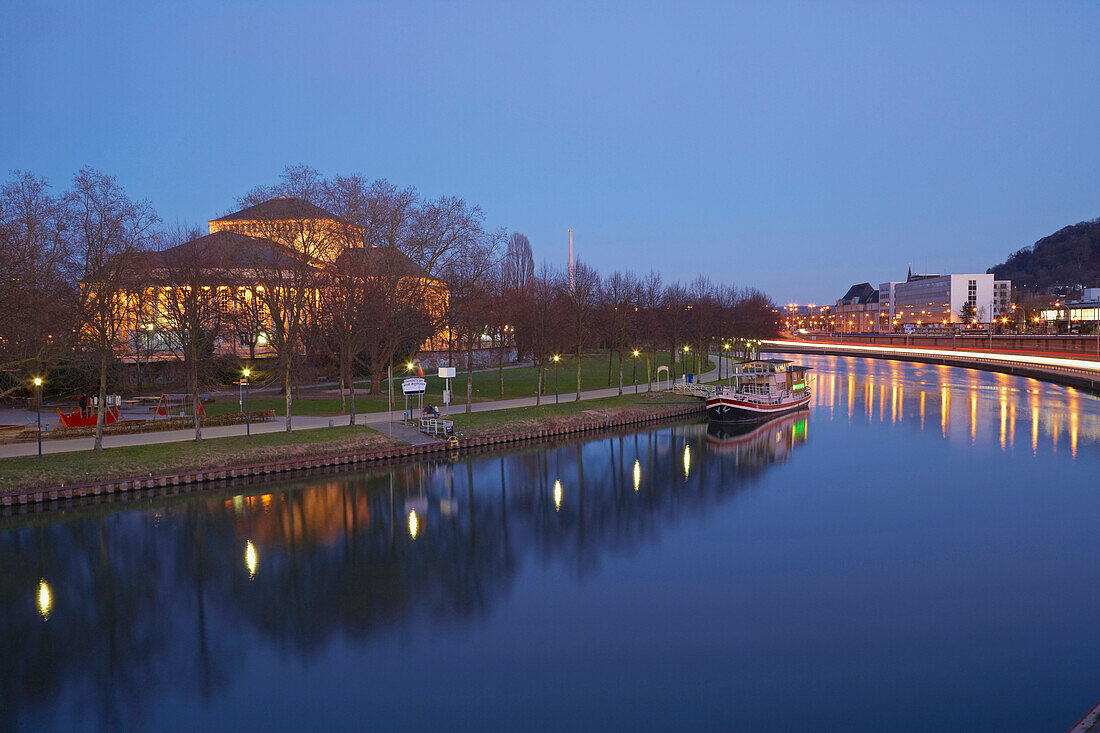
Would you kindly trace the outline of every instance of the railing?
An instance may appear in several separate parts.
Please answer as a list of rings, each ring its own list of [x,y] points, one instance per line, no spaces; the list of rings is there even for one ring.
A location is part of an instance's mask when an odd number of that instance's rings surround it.
[[[696,383],[676,382],[672,388],[672,392],[676,394],[698,397],[706,399],[714,396],[717,389],[715,385],[708,385]]]
[[[447,437],[453,435],[453,421],[439,418],[421,418],[419,431],[435,437]]]

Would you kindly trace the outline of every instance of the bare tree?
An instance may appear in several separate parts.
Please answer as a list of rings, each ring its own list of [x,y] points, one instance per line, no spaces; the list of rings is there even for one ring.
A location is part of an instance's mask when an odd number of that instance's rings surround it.
[[[143,258],[139,257],[155,240],[155,227],[160,221],[148,201],[135,202],[129,199],[114,177],[90,168],[83,168],[74,176],[72,189],[64,196],[76,261],[74,270],[78,284],[79,331],[82,343],[95,360],[99,371],[98,404],[94,449],[101,451],[106,407],[108,367],[118,348],[128,314],[127,291],[134,289],[141,280],[139,268]]]
[[[566,297],[570,309],[573,341],[577,363],[576,382],[576,400],[580,402],[583,352],[591,339],[594,331],[594,323],[599,300],[600,279],[596,270],[581,262],[577,262],[574,268],[573,285],[566,288]]]
[[[498,266],[500,256],[499,251],[503,233],[482,231],[458,244],[449,255],[446,270],[446,280],[450,290],[449,302],[453,322],[465,348],[466,354],[466,413],[472,412],[473,354],[476,347],[481,345],[486,322],[485,311],[491,296],[487,282],[490,275]]]
[[[268,319],[263,337],[278,355],[286,406],[286,431],[292,431],[293,395],[297,377],[297,368],[303,346],[303,335],[308,332],[321,283],[322,264],[330,259],[340,246],[340,230],[333,227],[328,219],[318,219],[312,205],[300,198],[287,198],[282,201],[277,215],[259,216],[255,221],[255,230],[260,238],[268,240],[275,246],[249,248],[249,267],[256,279],[255,296]]]
[[[550,357],[561,350],[561,309],[562,277],[544,262],[530,284],[527,304],[521,311],[525,317],[518,321],[526,331],[531,350],[532,357],[538,373],[536,396],[536,404],[541,404],[541,397],[545,392],[545,373]]]
[[[63,201],[50,193],[48,182],[27,172],[14,171],[10,180],[0,187],[0,312],[5,316],[0,321],[0,375],[16,375],[14,379],[0,381],[0,397],[26,386],[21,376],[32,370],[42,372],[70,347],[73,330],[72,289],[66,278],[71,252]]]
[[[652,270],[639,285],[640,337],[645,349],[646,357],[646,371],[647,391],[652,390],[653,365],[663,323],[663,286],[660,274]]]
[[[224,254],[210,236],[200,236],[199,230],[178,228],[166,235],[165,243],[173,245],[151,257],[150,281],[157,293],[154,303],[156,311],[150,322],[161,327],[165,344],[184,364],[188,391],[191,395],[194,440],[202,440],[201,411],[201,378],[213,355],[214,347],[232,322],[236,292]]]

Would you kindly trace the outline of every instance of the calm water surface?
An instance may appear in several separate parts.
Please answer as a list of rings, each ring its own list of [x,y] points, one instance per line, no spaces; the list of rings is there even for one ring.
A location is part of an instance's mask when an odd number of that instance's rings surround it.
[[[813,410],[737,434],[693,423],[509,453],[239,487],[185,498],[0,519],[0,728],[225,730],[378,729],[615,729],[1063,731],[1100,699],[1100,401],[1067,388],[976,371],[837,357],[798,357],[815,368],[817,386]]]

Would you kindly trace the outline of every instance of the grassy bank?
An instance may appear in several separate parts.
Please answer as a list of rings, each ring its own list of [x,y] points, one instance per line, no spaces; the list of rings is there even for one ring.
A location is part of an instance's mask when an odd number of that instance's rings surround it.
[[[252,436],[208,439],[198,443],[190,441],[110,448],[98,453],[87,451],[0,459],[0,487],[6,490],[87,483],[93,481],[263,462],[267,460],[327,455],[348,451],[403,445],[402,442],[363,426],[259,434]]]
[[[683,407],[688,402],[701,405],[700,400],[667,393],[647,393],[635,394],[577,402],[565,401],[555,405],[551,394],[550,403],[534,407],[526,407],[467,414],[451,414],[456,429],[466,437],[524,431],[544,427],[558,427],[595,418],[624,418],[632,416],[654,416]]]
[[[581,380],[582,392],[618,385],[618,360],[613,361],[611,385],[608,384],[608,353],[604,351],[583,356],[581,366]],[[294,402],[294,414],[327,416],[341,414],[341,401],[335,389],[321,390],[305,388]],[[534,396],[538,385],[538,371],[533,367],[510,367],[505,364],[503,399],[509,399]],[[501,399],[500,374],[497,369],[473,372],[472,403]],[[564,355],[557,368],[558,386],[561,395],[576,392],[576,358]],[[285,399],[279,396],[253,394],[250,403],[252,410],[273,410],[276,416],[285,417]],[[380,395],[356,395],[356,411],[360,413],[383,412],[388,409],[388,396],[384,393]],[[441,405],[444,381],[435,376],[432,369],[425,376],[427,383],[426,404]],[[451,385],[454,392],[452,409],[466,405],[466,373],[460,370]],[[206,406],[207,415],[217,415],[240,410],[238,399],[232,398],[210,403]],[[628,358],[623,361],[623,389],[633,389],[634,359]],[[555,384],[555,370],[551,368],[544,372],[544,395],[553,399]],[[404,410],[404,401],[400,391],[400,381],[409,374],[395,374],[394,410]],[[645,356],[638,358],[637,380],[645,388]],[[658,354],[650,370],[669,363],[667,351]],[[701,366],[703,372],[713,367],[712,363],[704,359]],[[369,385],[365,382],[357,382],[357,388],[364,388]],[[694,365],[694,357],[689,357],[689,369]],[[463,355],[456,353],[455,361],[460,362]],[[678,363],[678,373],[683,368]]]

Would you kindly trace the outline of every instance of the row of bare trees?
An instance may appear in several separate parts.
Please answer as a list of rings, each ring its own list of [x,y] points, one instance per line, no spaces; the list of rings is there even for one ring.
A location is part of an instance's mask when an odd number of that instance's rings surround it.
[[[656,271],[641,278],[629,271],[616,271],[604,276],[582,261],[575,264],[571,283],[567,274],[544,264],[536,272],[526,236],[514,235],[497,271],[482,279],[481,305],[469,307],[484,314],[485,330],[496,343],[514,344],[521,359],[530,359],[539,371],[537,395],[545,394],[545,374],[555,355],[572,354],[576,363],[576,399],[580,399],[583,355],[592,348],[602,347],[608,354],[608,387],[618,385],[619,394],[623,393],[624,361],[642,358],[645,372],[641,379],[651,388],[659,352],[668,352],[672,373],[685,353],[705,354],[724,338],[759,338],[776,333],[771,301],[757,289],[718,285],[701,276],[687,286],[677,283],[665,284]]]
[[[82,365],[75,389],[98,391],[96,447],[101,448],[106,398],[120,360],[139,370],[167,360],[182,365],[188,392],[192,395],[195,437],[201,439],[200,401],[206,384],[216,379],[227,354],[246,347],[281,388],[286,400],[286,429],[292,428],[294,390],[307,374],[328,371],[338,376],[342,406],[355,423],[355,380],[365,375],[374,394],[384,389],[386,371],[431,343],[452,365],[466,367],[467,411],[473,396],[472,368],[482,350],[494,347],[503,396],[505,353],[533,362],[539,370],[538,395],[545,393],[544,376],[553,355],[572,354],[577,358],[577,394],[581,388],[580,358],[592,347],[609,349],[608,384],[612,384],[616,356],[621,390],[624,359],[635,350],[644,351],[648,383],[659,351],[668,350],[673,366],[686,343],[703,352],[714,338],[765,335],[774,329],[769,302],[759,291],[720,286],[701,278],[689,285],[665,284],[657,273],[614,272],[604,277],[583,262],[575,265],[572,280],[545,263],[537,268],[529,239],[486,227],[482,210],[456,197],[424,198],[414,189],[356,175],[327,177],[306,166],[287,167],[277,183],[247,192],[236,203],[267,214],[243,217],[248,224],[211,235],[180,225],[166,229],[148,202],[131,200],[113,177],[89,168],[76,173],[69,190],[55,194],[43,178],[16,171],[0,189],[0,313],[0,397],[26,389],[28,375]]]

